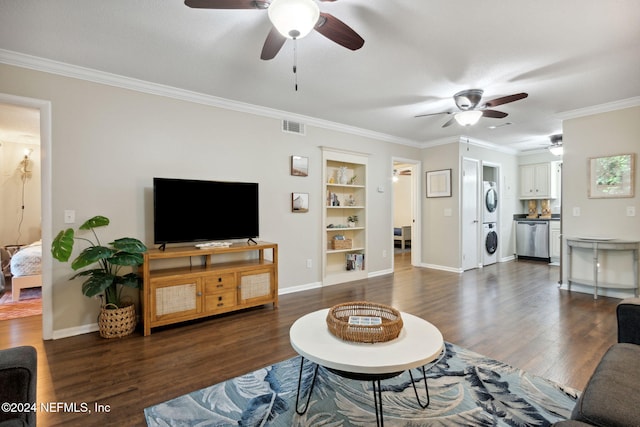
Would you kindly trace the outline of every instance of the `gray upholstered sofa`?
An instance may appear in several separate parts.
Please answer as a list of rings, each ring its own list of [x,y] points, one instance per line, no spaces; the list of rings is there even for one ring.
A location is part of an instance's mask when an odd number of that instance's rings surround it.
[[[0,350],[0,402],[4,403],[0,414],[0,427],[36,426],[36,412],[31,410],[36,403],[37,367],[37,352],[32,346],[23,346]]]
[[[630,298],[620,302],[617,307],[618,335],[618,343],[613,345],[604,355],[588,382],[572,413],[571,419],[554,424],[558,427],[599,426],[605,427],[630,426],[640,426],[640,298]]]

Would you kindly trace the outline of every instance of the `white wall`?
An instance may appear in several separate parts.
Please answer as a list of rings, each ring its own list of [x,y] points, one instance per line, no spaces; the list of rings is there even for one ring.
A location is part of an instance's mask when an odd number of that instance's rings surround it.
[[[125,236],[137,237],[152,247],[152,180],[154,176],[260,182],[261,239],[279,243],[279,283],[281,290],[317,285],[321,280],[321,207],[323,203],[320,145],[370,153],[368,178],[369,234],[368,268],[371,273],[391,271],[391,258],[382,256],[392,240],[391,191],[377,192],[379,184],[388,189],[391,184],[391,158],[397,157],[419,160],[419,149],[329,129],[307,126],[305,136],[282,133],[280,119],[245,113],[12,66],[0,65],[0,93],[52,101],[52,202],[53,234],[67,226],[63,221],[64,209],[76,210],[76,227],[89,217],[100,214],[111,218],[111,225],[100,232],[104,240]],[[95,324],[99,302],[82,296],[79,281],[68,281],[71,271],[68,265],[54,262],[51,287],[53,295],[53,331],[67,331]],[[292,177],[289,173],[290,155],[307,156],[310,160],[309,177]],[[308,192],[310,196],[310,213],[291,213],[291,192]],[[203,201],[193,208],[205,207],[209,202]],[[312,259],[312,268],[306,268],[306,259]]]
[[[638,159],[640,148],[640,106],[616,111],[565,120],[563,124],[563,144],[564,148],[563,163],[564,182],[563,187],[563,234],[570,237],[589,236],[607,237],[636,240],[640,240],[640,217]],[[635,173],[635,196],[631,198],[593,199],[588,197],[588,159],[594,157],[622,154],[634,152],[636,156]],[[601,261],[601,279],[628,284],[632,284],[631,254],[608,254]],[[574,256],[574,266],[577,271],[588,275],[591,271],[591,253],[580,252]],[[627,207],[635,207],[636,216],[627,216]],[[567,264],[565,261],[563,275],[565,285],[567,277]],[[622,294],[610,292],[604,294],[629,296],[633,293],[628,292]],[[573,216],[574,208],[579,208],[580,216]],[[592,292],[591,288],[583,288],[587,292]],[[566,244],[563,249],[566,260]]]
[[[41,219],[40,160],[40,147],[36,144],[26,144],[0,140],[0,246],[28,244],[40,239],[41,233],[40,223]],[[26,177],[22,172],[22,165],[25,155],[25,149],[30,151]]]

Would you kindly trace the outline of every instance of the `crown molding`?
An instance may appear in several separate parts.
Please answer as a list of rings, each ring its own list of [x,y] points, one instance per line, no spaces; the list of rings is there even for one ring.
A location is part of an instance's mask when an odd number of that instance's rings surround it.
[[[625,99],[588,107],[563,112],[556,114],[556,117],[562,120],[572,119],[597,114],[609,112],[622,109],[640,106],[640,96]]]
[[[214,96],[110,73],[12,51],[0,49],[0,63],[97,83],[194,103],[281,120],[291,120],[317,127],[387,142],[419,148],[421,144],[416,141],[360,128],[285,111],[273,109]]]
[[[487,141],[463,135],[443,138],[427,142],[422,145],[422,148],[430,148],[442,145],[453,144],[451,143],[467,144],[508,154],[518,154],[520,151],[507,147],[503,146]]]

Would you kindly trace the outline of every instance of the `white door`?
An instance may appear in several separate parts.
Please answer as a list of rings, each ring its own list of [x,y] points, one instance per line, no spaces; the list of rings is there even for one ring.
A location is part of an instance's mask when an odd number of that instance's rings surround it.
[[[463,159],[462,176],[462,264],[463,271],[479,267],[480,263],[480,259],[479,250],[480,246],[479,241],[480,220],[479,213],[479,161],[471,159]]]

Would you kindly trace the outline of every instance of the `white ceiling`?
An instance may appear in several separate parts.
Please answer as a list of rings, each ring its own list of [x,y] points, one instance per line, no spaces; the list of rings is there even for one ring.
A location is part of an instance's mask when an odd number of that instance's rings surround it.
[[[320,2],[320,9],[344,21],[363,37],[366,44],[358,51],[347,50],[315,32],[297,42],[298,92],[294,91],[293,42],[289,40],[272,61],[258,59],[270,24],[265,10],[212,10],[188,8],[181,0],[1,0],[0,5],[0,45],[1,53],[17,52],[226,99],[282,112],[282,117],[335,123],[366,131],[385,139],[419,146],[463,135],[517,150],[535,148],[547,143],[549,135],[561,132],[561,119],[577,111],[589,111],[613,105],[640,105],[640,0],[421,0],[345,0]],[[451,116],[413,117],[419,114],[455,110],[452,94],[471,87],[485,89],[483,101],[525,91],[529,98],[495,108],[510,114],[504,119],[483,118],[473,127],[441,127]],[[489,125],[512,124],[489,130]]]

